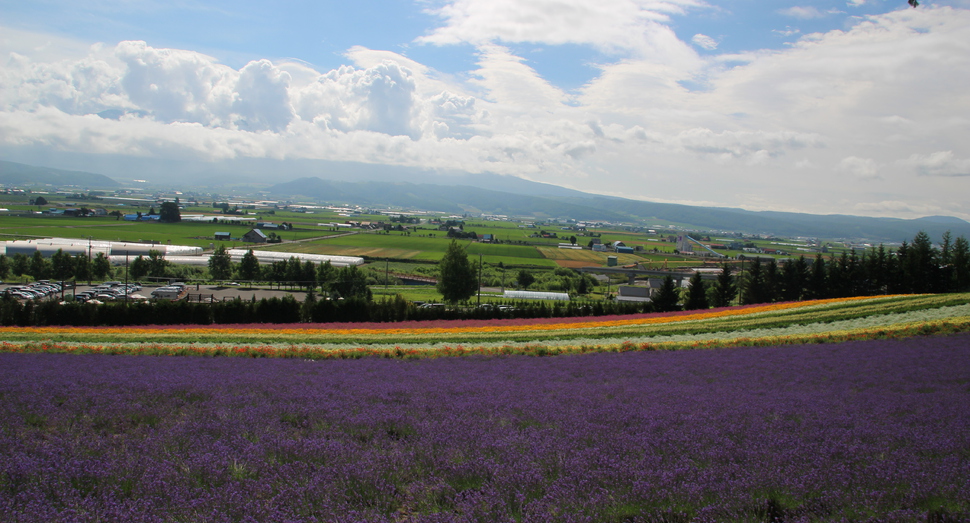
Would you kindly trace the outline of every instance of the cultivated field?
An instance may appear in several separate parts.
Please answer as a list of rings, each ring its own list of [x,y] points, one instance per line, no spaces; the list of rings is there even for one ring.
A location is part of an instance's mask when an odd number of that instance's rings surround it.
[[[588,354],[547,358],[501,357],[405,361],[371,358],[360,361],[309,361],[304,359],[132,357],[55,354],[0,354],[0,520],[21,522],[290,521],[444,522],[793,521],[967,521],[970,515],[970,434],[967,430],[970,335],[732,349]]]

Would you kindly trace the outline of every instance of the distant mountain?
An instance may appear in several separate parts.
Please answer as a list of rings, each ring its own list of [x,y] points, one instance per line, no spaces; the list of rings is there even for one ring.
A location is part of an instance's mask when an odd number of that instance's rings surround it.
[[[517,217],[554,218],[570,218],[589,221],[632,222],[644,224],[680,224],[703,230],[772,234],[781,236],[862,239],[878,242],[910,241],[919,231],[924,231],[938,241],[947,230],[955,236],[970,237],[970,223],[953,217],[932,217],[909,220],[838,215],[819,215],[766,211],[760,212],[729,208],[706,208],[608,197],[564,189],[562,193],[522,179],[521,191],[509,192],[469,186],[418,184],[406,182],[345,182],[309,177],[271,186],[268,190],[271,194],[288,198],[307,198],[328,203],[352,203],[365,206],[384,206],[458,213],[476,213],[499,214]],[[502,187],[504,180],[499,179],[489,186]]]
[[[289,198],[307,198],[328,203],[429,210],[460,214],[466,213],[477,214],[483,213],[513,216],[534,216],[538,218],[561,218],[569,217],[579,220],[618,221],[630,221],[630,216],[614,212],[607,207],[590,206],[516,192],[506,192],[465,185],[443,185],[426,183],[418,184],[407,182],[350,182],[326,180],[315,177],[309,177],[275,185],[266,190],[272,195]],[[540,192],[546,189],[537,186],[544,186],[523,180],[520,186],[534,192]],[[570,193],[577,192],[561,189]]]
[[[0,161],[0,183],[8,185],[25,185],[29,184],[42,185],[49,184],[55,186],[77,186],[83,188],[113,188],[121,186],[118,182],[104,175],[89,172],[65,170],[34,166],[6,161]]]

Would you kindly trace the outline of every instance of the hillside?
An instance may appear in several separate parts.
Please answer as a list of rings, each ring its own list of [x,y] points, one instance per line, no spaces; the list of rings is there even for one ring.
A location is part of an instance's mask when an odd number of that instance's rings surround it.
[[[385,206],[439,211],[454,213],[483,213],[542,218],[572,218],[578,220],[640,223],[649,225],[675,223],[702,229],[772,234],[781,236],[866,239],[879,242],[897,242],[911,239],[922,230],[937,240],[948,230],[955,236],[970,236],[970,223],[953,217],[929,217],[911,220],[840,215],[820,215],[766,211],[760,212],[729,208],[709,208],[641,201],[571,192],[572,194],[549,190],[549,186],[521,180],[517,185],[522,189],[514,192],[496,191],[477,187],[399,182],[344,182],[309,177],[271,186],[267,191],[279,197],[308,198],[331,203],[352,203],[368,206]]]
[[[118,182],[104,175],[89,172],[65,170],[34,166],[8,161],[0,161],[0,184],[11,185],[42,185],[63,186],[75,186],[81,188],[113,188],[121,186]]]

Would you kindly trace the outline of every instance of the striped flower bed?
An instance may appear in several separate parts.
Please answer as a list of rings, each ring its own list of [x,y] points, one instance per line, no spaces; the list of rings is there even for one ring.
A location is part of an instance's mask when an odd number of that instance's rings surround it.
[[[482,320],[424,323],[354,324],[194,326],[166,326],[115,328],[59,327],[0,328],[0,351],[178,355],[215,355],[259,357],[293,357],[313,359],[352,358],[367,356],[400,357],[430,357],[477,354],[548,354],[711,347],[813,343],[872,338],[902,337],[922,334],[970,331],[970,294],[847,298],[716,309],[706,311],[591,318],[566,318],[535,320]]]

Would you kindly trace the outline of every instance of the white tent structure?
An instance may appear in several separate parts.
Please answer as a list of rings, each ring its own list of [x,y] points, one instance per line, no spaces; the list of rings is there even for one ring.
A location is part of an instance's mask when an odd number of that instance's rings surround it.
[[[18,253],[32,257],[36,251],[49,258],[59,250],[72,256],[80,254],[93,257],[100,253],[106,255],[113,266],[122,266],[139,256],[148,256],[151,251],[157,251],[170,263],[185,265],[208,266],[210,255],[204,255],[201,247],[194,246],[102,241],[78,239],[50,238],[35,240],[23,240],[0,242],[0,254],[11,256]],[[268,264],[278,261],[288,261],[292,256],[303,262],[310,261],[317,264],[329,263],[335,267],[343,267],[361,265],[365,262],[362,257],[325,255],[289,252],[254,250],[254,254],[260,264]],[[240,262],[249,249],[231,249],[227,251],[233,262]]]
[[[327,255],[276,251],[253,250],[254,255],[261,264],[268,264],[279,261],[286,261],[295,256],[300,262],[310,261],[317,264],[322,264],[328,262],[335,267],[344,267],[354,265],[360,265],[364,263],[364,259],[360,257]],[[249,249],[231,249],[227,251],[231,257],[233,262],[240,262]]]
[[[568,301],[570,300],[568,293],[556,292],[524,291],[520,290],[505,290],[503,297],[505,298],[517,300],[524,299],[538,299],[545,300]]]

